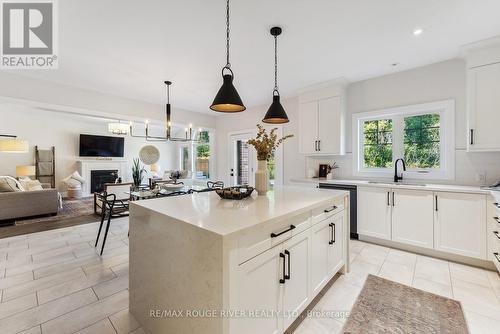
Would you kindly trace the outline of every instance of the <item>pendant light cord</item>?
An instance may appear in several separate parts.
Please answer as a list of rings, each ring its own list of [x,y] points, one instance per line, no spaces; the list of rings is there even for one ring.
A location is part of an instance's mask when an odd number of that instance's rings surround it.
[[[226,15],[226,61],[226,67],[229,68],[231,67],[230,62],[230,56],[229,52],[230,44],[230,9],[229,0],[227,0]]]
[[[275,82],[274,91],[277,91],[279,95],[278,88],[277,78],[278,72],[278,68],[277,61],[278,63],[277,54],[277,36],[274,36],[275,55]],[[274,92],[273,91],[273,96],[274,94]]]

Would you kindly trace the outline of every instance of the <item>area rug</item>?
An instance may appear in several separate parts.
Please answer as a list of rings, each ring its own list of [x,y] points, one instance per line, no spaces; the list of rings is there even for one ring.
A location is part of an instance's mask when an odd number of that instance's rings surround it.
[[[59,211],[57,215],[53,216],[43,216],[24,219],[17,220],[15,223],[17,225],[22,225],[35,223],[57,221],[73,218],[85,216],[94,216],[93,197],[88,197],[80,199],[63,199],[62,207]],[[98,217],[97,215],[94,217]]]
[[[361,334],[376,333],[388,333],[409,334],[424,333],[428,334],[437,333],[464,334],[469,333],[461,305],[458,301],[443,297],[371,275],[369,275],[343,329],[343,333]]]

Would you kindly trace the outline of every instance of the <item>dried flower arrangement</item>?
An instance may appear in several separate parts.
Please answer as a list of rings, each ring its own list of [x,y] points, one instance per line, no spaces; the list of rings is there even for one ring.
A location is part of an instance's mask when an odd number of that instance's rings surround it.
[[[293,135],[287,135],[279,139],[277,138],[276,131],[279,128],[274,128],[268,133],[261,124],[257,124],[258,132],[256,138],[248,140],[248,144],[254,146],[257,152],[257,156],[258,160],[268,160],[272,155],[273,151],[279,147],[279,145],[287,139],[293,137]]]
[[[338,169],[339,167],[336,162],[332,162],[334,163],[332,165],[328,164],[327,167],[327,174],[331,173],[334,169]]]

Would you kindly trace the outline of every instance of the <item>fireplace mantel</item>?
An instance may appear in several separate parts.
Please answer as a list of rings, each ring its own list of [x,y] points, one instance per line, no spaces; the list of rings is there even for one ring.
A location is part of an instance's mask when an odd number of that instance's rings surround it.
[[[83,196],[91,196],[90,190],[91,170],[118,170],[118,174],[124,182],[128,181],[128,174],[127,161],[124,159],[78,159],[77,162],[79,171],[83,178],[87,181],[83,184],[82,189]]]

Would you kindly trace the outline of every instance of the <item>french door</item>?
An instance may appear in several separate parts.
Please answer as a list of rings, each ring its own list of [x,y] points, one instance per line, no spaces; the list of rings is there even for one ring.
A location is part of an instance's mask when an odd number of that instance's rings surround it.
[[[229,175],[228,179],[231,186],[240,185],[255,185],[255,172],[257,168],[257,156],[255,148],[248,144],[248,140],[255,137],[257,133],[255,129],[231,134],[229,137],[229,158],[228,171]],[[276,185],[283,185],[283,156],[282,145],[273,154],[271,158],[267,161],[267,166],[269,178],[269,188],[271,189]],[[282,135],[282,130],[279,126],[276,133],[279,139]],[[266,131],[270,131],[273,127],[266,127]]]
[[[242,133],[230,135],[230,153],[229,176],[230,184],[231,186],[242,185],[254,185],[254,177],[256,166],[256,153],[254,147],[248,144],[248,140],[256,136],[251,132],[246,133]]]

